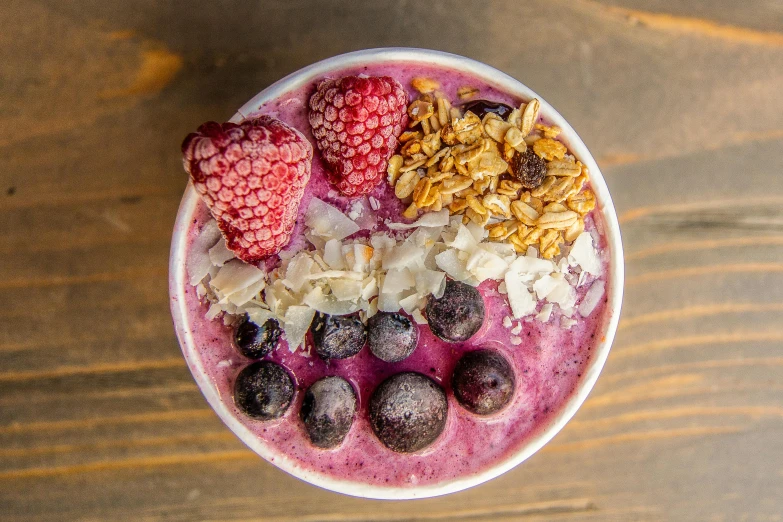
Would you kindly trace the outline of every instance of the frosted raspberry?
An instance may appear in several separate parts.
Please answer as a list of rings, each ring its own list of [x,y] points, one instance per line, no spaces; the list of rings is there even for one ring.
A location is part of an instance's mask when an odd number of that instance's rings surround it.
[[[262,116],[239,124],[208,122],[186,137],[182,145],[184,168],[189,174],[197,191],[210,209],[230,249],[243,261],[251,263],[278,252],[290,241],[302,196],[310,175],[313,152],[311,145],[299,131],[274,118]]]
[[[350,197],[366,195],[383,179],[389,159],[396,149],[397,139],[407,123],[407,95],[400,83],[390,77],[366,77],[348,76],[336,80],[327,79],[320,82],[309,103],[309,120],[316,143],[331,171],[331,179],[341,193]]]

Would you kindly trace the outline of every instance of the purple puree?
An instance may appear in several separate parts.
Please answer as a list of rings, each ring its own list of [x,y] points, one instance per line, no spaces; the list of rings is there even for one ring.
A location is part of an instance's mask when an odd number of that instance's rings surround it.
[[[293,404],[281,419],[266,422],[249,419],[234,407],[232,392],[234,378],[248,362],[232,345],[232,331],[219,318],[211,322],[204,317],[207,309],[191,287],[186,288],[187,303],[204,368],[231,412],[273,451],[284,455],[302,468],[339,479],[381,486],[410,486],[440,483],[480,472],[505,459],[548,424],[576,388],[594,346],[600,341],[606,318],[606,296],[586,320],[574,312],[578,323],[569,330],[561,328],[557,306],[548,323],[532,320],[522,321],[522,345],[511,345],[511,332],[502,325],[502,319],[511,313],[505,297],[497,292],[497,282],[485,281],[479,288],[486,302],[487,315],[482,328],[469,342],[454,345],[435,338],[427,325],[419,325],[420,342],[413,355],[400,363],[386,363],[374,357],[366,346],[356,357],[326,363],[316,356],[304,357],[301,351],[291,354],[284,340],[268,358],[286,367],[298,384]],[[448,421],[443,433],[432,445],[415,454],[396,454],[382,445],[372,433],[368,419],[368,401],[373,390],[384,378],[402,371],[416,371],[432,377],[445,388],[449,403]],[[456,362],[464,351],[480,347],[494,347],[508,358],[516,372],[517,386],[511,403],[498,414],[482,418],[468,412],[456,403],[449,381]],[[324,375],[340,375],[352,383],[359,397],[356,420],[342,445],[327,451],[311,446],[298,415],[305,389]],[[346,210],[350,202],[331,189],[310,132],[307,116],[307,101],[315,86],[310,85],[265,104],[256,114],[270,114],[299,129],[314,145],[313,173],[299,211],[299,218],[289,250],[304,248],[303,217],[311,197],[317,197]],[[449,69],[402,63],[390,65],[368,66],[341,71],[335,77],[351,74],[388,75],[397,79],[414,98],[417,94],[409,87],[412,77],[423,76],[439,80],[443,94],[457,101],[456,89],[468,85],[480,88],[480,98],[516,106],[523,100],[510,96],[473,77]],[[388,217],[400,222],[403,206],[395,197],[392,189],[384,181],[373,192],[382,207],[374,216],[365,201],[364,216],[357,221],[370,227]],[[599,233],[605,275],[608,268],[602,218],[596,210],[587,218],[586,229]],[[210,216],[205,206],[201,204],[187,237],[191,242]],[[592,281],[592,277],[576,291],[581,300]]]

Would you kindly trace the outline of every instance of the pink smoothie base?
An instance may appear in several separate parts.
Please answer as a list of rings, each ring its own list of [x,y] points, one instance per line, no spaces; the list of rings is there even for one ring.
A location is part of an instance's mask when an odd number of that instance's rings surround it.
[[[576,133],[545,101],[517,81],[489,66],[455,55],[415,49],[376,49],[338,56],[310,66],[270,86],[241,108],[231,122],[261,113],[276,116],[310,136],[306,116],[306,103],[315,81],[327,75],[364,74],[393,76],[408,88],[413,76],[437,77],[445,94],[454,100],[457,87],[468,85],[481,87],[481,98],[518,105],[521,99],[539,98],[543,119],[562,128],[565,144],[591,170],[591,184],[600,204],[588,222],[588,229],[599,228],[608,288],[604,299],[592,315],[569,330],[560,329],[558,316],[543,324],[537,321],[523,322],[522,345],[510,345],[511,334],[500,322],[509,312],[505,297],[497,293],[495,282],[485,282],[480,288],[487,304],[487,319],[478,334],[465,344],[448,344],[434,337],[426,325],[420,326],[420,343],[412,356],[399,364],[387,364],[373,357],[366,348],[353,358],[326,363],[318,358],[290,352],[284,342],[270,357],[294,374],[298,389],[292,405],[282,418],[271,422],[252,421],[236,409],[232,397],[233,380],[248,362],[231,346],[232,331],[219,320],[209,321],[204,316],[206,309],[187,282],[185,263],[188,247],[210,215],[190,185],[185,192],[175,225],[170,264],[170,289],[172,314],[183,354],[202,392],[220,417],[248,446],[271,463],[301,479],[328,489],[361,497],[389,499],[423,498],[458,491],[496,477],[526,459],[551,439],[574,414],[594,384],[608,354],[619,316],[623,277],[622,251],[616,215],[599,169]],[[442,384],[450,399],[447,426],[437,441],[421,452],[409,455],[392,453],[373,436],[368,423],[367,401],[373,389],[388,376],[408,369],[426,374]],[[517,389],[511,404],[494,416],[480,419],[458,406],[451,393],[449,379],[459,355],[467,349],[491,346],[507,356],[517,372]],[[303,390],[323,375],[340,375],[350,380],[359,396],[358,415],[344,443],[334,450],[320,450],[310,444],[297,417]],[[345,199],[337,198],[326,180],[324,170],[316,152],[312,176],[300,209],[300,217],[314,196],[345,208]],[[384,183],[374,193],[382,208],[371,221],[392,217],[397,222],[402,207]],[[305,245],[301,238],[287,247],[296,250]],[[294,231],[294,238],[301,236],[301,223]]]

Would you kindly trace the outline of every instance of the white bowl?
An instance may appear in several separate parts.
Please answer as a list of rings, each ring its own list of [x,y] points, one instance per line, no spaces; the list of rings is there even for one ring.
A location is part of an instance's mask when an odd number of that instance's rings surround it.
[[[508,457],[479,473],[432,485],[403,487],[385,487],[338,479],[313,471],[303,469],[285,456],[275,452],[234,417],[220,398],[217,388],[207,375],[195,344],[187,311],[184,290],[187,281],[185,261],[187,231],[200,199],[192,186],[188,184],[179,209],[172,239],[169,284],[173,320],[182,351],[195,380],[209,403],[221,419],[248,447],[281,469],[305,481],[332,491],[360,497],[380,499],[407,499],[431,497],[459,491],[480,484],[498,476],[524,461],[551,440],[574,415],[592,389],[607,358],[618,324],[623,291],[624,267],[619,225],[608,189],[596,162],[583,142],[564,118],[540,96],[514,78],[485,64],[460,56],[437,51],[411,48],[382,48],[359,51],[336,56],[316,63],[291,74],[265,89],[240,108],[230,121],[239,122],[267,101],[312,82],[332,72],[367,63],[417,62],[460,70],[480,78],[504,91],[524,99],[538,98],[541,102],[540,113],[548,120],[562,129],[561,137],[575,156],[589,168],[591,175],[590,181],[606,225],[606,237],[610,250],[607,312],[610,316],[600,343],[596,346],[576,390],[544,428]]]

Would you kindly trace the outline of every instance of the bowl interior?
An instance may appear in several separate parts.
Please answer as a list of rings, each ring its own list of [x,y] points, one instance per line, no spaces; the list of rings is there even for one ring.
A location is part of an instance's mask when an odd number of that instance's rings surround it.
[[[226,425],[249,447],[261,456],[283,470],[305,481],[330,490],[359,497],[382,499],[406,499],[430,497],[459,491],[492,479],[516,466],[538,450],[556,435],[582,404],[595,383],[609,353],[619,319],[624,277],[622,250],[618,221],[607,186],[594,159],[575,131],[551,105],[519,81],[485,64],[460,56],[431,50],[404,48],[385,48],[354,52],[329,58],[293,73],[265,89],[240,108],[230,121],[239,122],[265,102],[313,81],[331,72],[367,63],[409,62],[438,65],[463,71],[481,78],[503,90],[524,99],[539,98],[541,115],[562,129],[561,136],[575,156],[590,169],[591,183],[606,225],[606,237],[610,251],[608,286],[608,318],[602,340],[595,348],[576,390],[550,422],[517,451],[504,460],[478,474],[428,486],[404,487],[379,487],[335,478],[301,468],[283,455],[273,452],[247,428],[236,419],[220,399],[216,386],[207,376],[196,347],[185,301],[184,289],[187,282],[185,263],[187,231],[200,199],[192,186],[188,184],[179,209],[172,239],[169,285],[173,321],[184,356],[197,383],[209,403]]]

